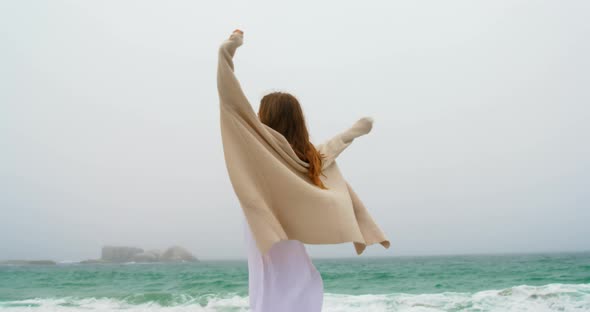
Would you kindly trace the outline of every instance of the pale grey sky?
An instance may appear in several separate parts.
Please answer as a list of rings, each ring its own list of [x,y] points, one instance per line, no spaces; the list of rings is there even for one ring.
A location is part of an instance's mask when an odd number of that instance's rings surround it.
[[[241,211],[230,184],[222,155],[215,74],[218,45],[236,28],[245,30],[245,42],[236,55],[236,73],[256,110],[263,94],[276,90],[290,91],[301,100],[314,143],[323,141],[365,115],[376,118],[372,134],[359,139],[338,159],[342,171],[391,240],[389,251],[378,245],[367,248],[365,256],[575,250],[590,250],[590,126],[587,121],[590,116],[590,3],[586,1],[310,1],[284,2],[270,1],[18,1],[0,1],[0,258],[27,258],[80,259],[97,257],[102,244],[134,245],[146,248],[161,248],[175,244],[185,246],[202,259],[244,258]],[[307,246],[312,257],[355,256],[352,243],[328,246]]]

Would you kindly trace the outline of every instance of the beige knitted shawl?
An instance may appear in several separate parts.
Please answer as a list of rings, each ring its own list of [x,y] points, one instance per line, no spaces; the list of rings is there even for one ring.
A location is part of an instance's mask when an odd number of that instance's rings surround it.
[[[260,251],[265,254],[275,242],[283,240],[297,240],[309,244],[331,244],[352,242],[359,256],[369,244],[379,243],[389,249],[390,243],[353,190],[341,174],[335,159],[350,144],[354,138],[369,132],[372,126],[372,120],[367,118],[361,119],[351,128],[323,144],[317,146],[318,151],[326,156],[323,162],[323,174],[321,178],[327,189],[322,189],[313,184],[306,175],[308,164],[298,158],[289,143],[281,134],[260,122],[243,92],[234,72],[233,56],[236,50],[243,42],[243,35],[234,33],[220,45],[219,54],[217,81],[220,105],[221,132],[226,164],[231,182]]]

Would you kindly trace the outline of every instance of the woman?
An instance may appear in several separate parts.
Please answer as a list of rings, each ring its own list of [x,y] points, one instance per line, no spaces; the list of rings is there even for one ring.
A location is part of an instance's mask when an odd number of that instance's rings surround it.
[[[233,57],[237,48],[243,44],[243,32],[236,29],[220,47],[217,80],[220,103],[221,128],[225,159],[230,179],[244,213],[244,229],[248,250],[250,305],[254,312],[279,311],[283,312],[298,311],[312,312],[321,310],[323,298],[323,283],[320,275],[309,258],[303,243],[316,244],[329,244],[353,242],[357,253],[361,254],[367,245],[379,243],[388,249],[389,242],[351,187],[341,175],[335,159],[356,138],[369,132],[372,127],[372,119],[362,118],[350,128],[327,142],[316,147],[310,141],[300,104],[294,96],[281,92],[270,93],[262,98],[258,114],[254,113],[234,74]]]

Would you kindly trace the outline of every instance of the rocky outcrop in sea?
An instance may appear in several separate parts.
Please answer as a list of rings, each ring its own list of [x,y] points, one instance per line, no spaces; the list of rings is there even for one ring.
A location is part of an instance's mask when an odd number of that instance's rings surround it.
[[[198,262],[199,260],[186,249],[179,246],[172,246],[162,251],[158,250],[146,250],[137,247],[123,246],[103,246],[101,250],[101,257],[98,259],[90,259],[77,262],[68,262],[66,263],[93,264],[124,263],[136,262],[137,263],[168,263],[191,262]],[[16,266],[29,265],[52,265],[63,264],[62,262],[58,263],[52,260],[0,260],[0,265],[12,265]]]
[[[101,252],[101,256],[100,260],[94,260],[97,263],[115,263],[138,262],[196,262],[199,260],[187,250],[179,246],[172,246],[163,251],[155,250],[145,250],[136,247],[122,246],[104,246]],[[85,260],[86,263],[92,263],[93,260]]]
[[[4,261],[0,261],[0,265],[54,265],[58,264],[55,261],[51,260],[2,260]]]

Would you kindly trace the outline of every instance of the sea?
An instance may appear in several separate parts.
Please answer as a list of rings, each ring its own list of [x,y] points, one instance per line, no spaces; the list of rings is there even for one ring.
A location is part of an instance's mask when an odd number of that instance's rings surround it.
[[[363,256],[354,258],[312,259],[324,280],[324,300],[322,312],[376,311],[590,311],[590,252],[580,253],[391,257],[374,258]],[[91,264],[61,263],[57,265],[0,265],[0,311],[122,311],[192,311],[248,311],[248,273],[246,260],[219,260],[194,263],[156,264],[127,263],[123,264]]]

